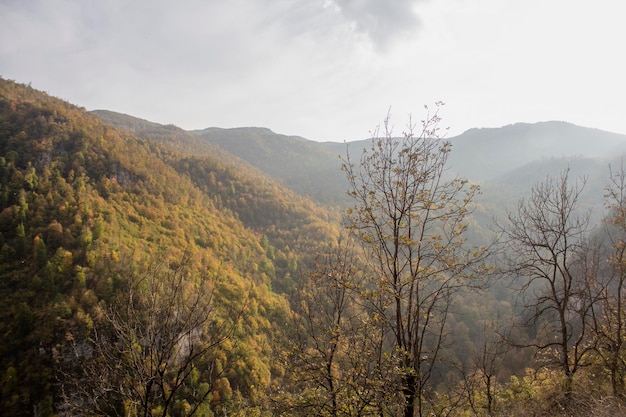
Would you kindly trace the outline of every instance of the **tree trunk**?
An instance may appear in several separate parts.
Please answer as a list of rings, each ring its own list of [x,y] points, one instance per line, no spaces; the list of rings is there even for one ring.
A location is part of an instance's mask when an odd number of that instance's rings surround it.
[[[408,376],[404,378],[403,391],[405,402],[404,417],[414,417],[415,412],[416,394],[416,384],[417,378],[414,376]],[[421,408],[419,411],[421,417]]]

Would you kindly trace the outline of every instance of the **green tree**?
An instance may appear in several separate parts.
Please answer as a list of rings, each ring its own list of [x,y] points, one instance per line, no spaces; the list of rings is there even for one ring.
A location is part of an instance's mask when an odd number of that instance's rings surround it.
[[[45,243],[41,237],[36,236],[34,240],[34,256],[35,264],[38,268],[42,268],[46,265],[47,261],[47,251]]]
[[[14,246],[16,252],[17,258],[21,258],[25,257],[26,253],[26,246],[27,246],[25,229],[24,225],[21,221],[16,228],[16,236]]]

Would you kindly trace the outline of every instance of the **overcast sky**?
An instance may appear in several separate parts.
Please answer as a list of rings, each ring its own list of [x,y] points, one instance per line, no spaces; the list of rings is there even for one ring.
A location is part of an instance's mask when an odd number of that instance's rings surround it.
[[[390,108],[396,131],[403,131],[409,112],[418,120],[425,115],[423,105],[441,101],[446,103],[441,114],[451,137],[473,127],[497,127],[512,123],[559,120],[626,134],[626,2],[622,0],[141,0],[0,0],[0,76],[33,86],[88,109],[107,109],[182,128],[262,126],[278,132],[318,140],[342,141],[366,138]]]

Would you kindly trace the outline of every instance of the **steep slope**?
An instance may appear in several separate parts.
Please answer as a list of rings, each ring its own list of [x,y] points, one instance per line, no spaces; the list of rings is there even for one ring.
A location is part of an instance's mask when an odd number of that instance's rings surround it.
[[[226,210],[233,214],[248,228],[266,236],[270,244],[276,248],[277,257],[283,258],[288,252],[309,253],[318,243],[336,235],[339,213],[335,210],[320,206],[302,193],[301,187],[295,186],[295,190],[285,187],[284,170],[275,176],[257,167],[252,163],[192,133],[173,126],[163,126],[127,115],[100,110],[92,112],[105,122],[131,131],[138,136],[157,142],[173,152],[173,156],[163,155],[163,160],[181,174],[188,178],[208,196],[220,210]],[[277,289],[284,290],[287,282],[280,282],[287,271],[276,271],[279,279],[275,284]],[[273,158],[271,151],[281,154],[279,142],[267,148],[267,159]],[[342,174],[338,166],[336,170],[326,170],[324,175],[335,179],[337,174]],[[298,158],[306,159],[306,155],[294,152],[292,164],[297,163]],[[318,194],[325,193],[322,182],[315,182],[315,187],[321,187]],[[303,169],[300,174],[309,175],[309,170]]]
[[[127,275],[158,258],[178,262],[190,253],[190,275],[206,274],[219,277],[214,298],[222,320],[232,319],[232,309],[246,309],[231,348],[222,353],[232,367],[214,395],[231,395],[236,388],[250,398],[261,399],[280,369],[270,358],[281,340],[280,325],[289,311],[287,301],[271,289],[284,284],[297,269],[299,243],[327,240],[334,234],[315,207],[283,189],[269,179],[260,182],[232,166],[214,161],[208,154],[197,158],[181,154],[173,147],[106,125],[99,119],[74,106],[26,86],[0,79],[0,295],[3,301],[0,310],[0,378],[2,382],[0,405],[6,415],[32,415],[33,410],[48,416],[59,402],[59,366],[66,362],[66,345],[86,338],[102,317],[101,311],[125,288]],[[265,210],[282,219],[274,224],[263,223]],[[170,142],[182,143],[168,135]]]
[[[323,203],[335,204],[344,200],[347,184],[341,172],[341,163],[336,152],[330,151],[318,143],[298,137],[277,134],[268,129],[260,128],[241,128],[229,129],[210,128],[194,132],[197,136],[228,151],[273,177],[279,179],[286,185],[301,194],[309,196]]]

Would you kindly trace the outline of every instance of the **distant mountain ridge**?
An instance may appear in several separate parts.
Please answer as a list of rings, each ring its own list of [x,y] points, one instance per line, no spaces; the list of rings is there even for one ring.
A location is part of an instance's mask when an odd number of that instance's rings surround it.
[[[551,121],[535,123],[518,123],[498,128],[489,128],[471,129],[458,136],[449,139],[453,146],[450,162],[453,170],[461,175],[475,181],[491,180],[534,161],[549,158],[595,157],[605,158],[626,152],[626,136],[591,128],[577,126],[568,122]]]
[[[550,121],[535,123],[518,123],[496,128],[473,128],[455,137],[445,138],[453,144],[449,160],[450,173],[487,186],[489,190],[508,187],[512,190],[529,189],[531,185],[572,164],[572,175],[590,175],[595,193],[601,197],[602,179],[606,178],[609,163],[615,165],[626,151],[626,135],[618,134],[559,121]],[[371,139],[343,143],[333,142],[318,142],[298,136],[289,136],[276,133],[269,129],[260,127],[220,128],[215,127],[187,132],[173,126],[164,126],[108,111],[93,112],[107,122],[133,131],[152,132],[154,137],[159,137],[158,129],[168,130],[162,136],[167,137],[175,130],[185,135],[184,142],[189,144],[191,150],[201,146],[214,146],[241,159],[257,169],[278,180],[293,190],[325,204],[345,204],[348,200],[346,194],[348,185],[344,174],[341,170],[341,159],[348,151],[353,159],[358,159],[363,148],[369,148]]]

